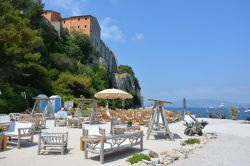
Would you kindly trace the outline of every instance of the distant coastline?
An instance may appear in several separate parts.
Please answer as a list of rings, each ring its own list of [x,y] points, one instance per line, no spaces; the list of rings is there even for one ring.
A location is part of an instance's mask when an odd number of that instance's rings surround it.
[[[192,115],[198,114],[203,118],[208,118],[208,116],[207,107],[187,107],[186,111],[190,111]],[[245,111],[245,108],[238,108],[239,110],[238,119],[240,120],[244,120],[248,117],[250,117],[250,113],[243,112]],[[226,119],[231,119],[231,116],[229,112],[229,108],[223,107],[225,108],[219,109],[212,109],[210,110],[211,112],[222,111],[226,117]],[[168,107],[168,106],[164,108],[167,110],[168,110],[172,111],[176,113],[178,111],[183,111],[183,108],[181,107]]]
[[[195,108],[199,108],[218,107],[219,107],[222,103],[225,108],[229,108],[233,106],[235,106],[239,108],[246,108],[246,106],[250,106],[250,100],[249,103],[237,102],[226,101],[222,100],[210,99],[189,99],[187,98],[186,102],[187,107]],[[178,100],[176,101],[172,101],[173,103],[168,107],[174,107],[178,108],[183,107],[183,102],[182,100]],[[152,104],[148,101],[146,100],[144,101],[145,105],[145,106],[149,106]]]

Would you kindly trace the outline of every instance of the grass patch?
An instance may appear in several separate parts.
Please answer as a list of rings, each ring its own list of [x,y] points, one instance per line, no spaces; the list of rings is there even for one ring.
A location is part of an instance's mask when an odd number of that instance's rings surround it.
[[[200,144],[200,140],[196,138],[191,138],[187,140],[186,139],[185,143],[190,145],[195,144]]]
[[[137,163],[143,159],[149,161],[151,160],[149,156],[145,154],[139,153],[137,154],[136,154],[129,158],[128,159],[127,161],[131,163],[132,164],[133,164]]]

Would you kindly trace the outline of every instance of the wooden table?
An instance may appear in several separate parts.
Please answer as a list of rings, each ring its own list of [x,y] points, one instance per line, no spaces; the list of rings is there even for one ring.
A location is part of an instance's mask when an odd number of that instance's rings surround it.
[[[91,142],[99,142],[102,137],[103,136],[97,135],[88,135],[86,136],[81,136],[80,139],[80,150],[83,151],[85,150],[85,143],[86,141]]]
[[[0,136],[0,142],[2,142],[2,147],[0,147],[4,150],[3,151],[7,150],[7,136],[1,135]]]

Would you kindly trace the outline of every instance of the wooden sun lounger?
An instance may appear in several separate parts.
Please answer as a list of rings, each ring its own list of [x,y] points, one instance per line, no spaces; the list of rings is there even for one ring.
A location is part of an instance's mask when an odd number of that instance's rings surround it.
[[[125,132],[124,134],[116,135],[106,135],[104,129],[99,129],[100,135],[87,135],[88,131],[87,130],[83,128],[83,139],[85,148],[84,156],[86,160],[88,157],[88,152],[100,155],[100,163],[103,164],[104,162],[104,156],[107,154],[115,153],[115,152],[119,151],[135,146],[139,145],[141,150],[143,149],[143,131],[135,132]]]

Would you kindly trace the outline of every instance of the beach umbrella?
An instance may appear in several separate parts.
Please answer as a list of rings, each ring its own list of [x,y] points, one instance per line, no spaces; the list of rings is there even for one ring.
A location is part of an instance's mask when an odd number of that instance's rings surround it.
[[[130,94],[122,90],[113,88],[114,89],[106,89],[95,94],[94,96],[99,99],[129,99],[134,97]]]
[[[106,89],[95,94],[94,96],[99,99],[113,99],[113,103],[114,101],[114,99],[130,99],[134,97],[130,94],[122,90],[113,88],[111,89]],[[113,121],[113,117],[112,115],[111,126],[111,133],[112,131]]]

